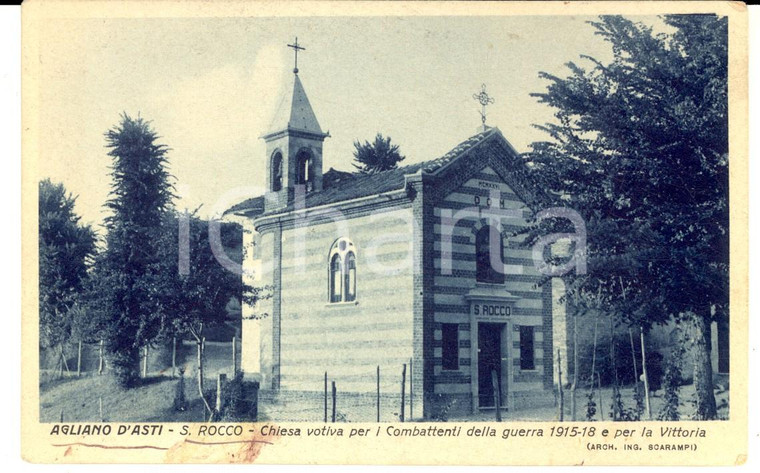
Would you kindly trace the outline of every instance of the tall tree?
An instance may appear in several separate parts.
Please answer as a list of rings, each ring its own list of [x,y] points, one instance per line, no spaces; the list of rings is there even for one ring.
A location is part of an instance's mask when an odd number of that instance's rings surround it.
[[[157,135],[146,121],[123,114],[119,124],[105,133],[106,143],[113,163],[111,168],[112,186],[106,206],[111,213],[105,220],[107,231],[107,248],[98,258],[95,271],[97,282],[95,289],[106,327],[106,344],[115,374],[124,387],[134,386],[139,377],[140,349],[156,337],[165,321],[166,310],[160,289],[163,276],[160,254],[162,222],[172,207],[173,191],[167,166],[167,146],[157,143]]]
[[[670,33],[654,33],[651,27],[616,16],[605,16],[591,23],[601,37],[611,45],[613,59],[608,65],[586,55],[587,68],[568,62],[570,73],[565,79],[542,72],[541,77],[550,81],[546,92],[533,95],[555,110],[555,122],[539,126],[551,137],[548,141],[533,143],[526,170],[544,191],[535,195],[535,207],[567,206],[583,215],[588,231],[588,275],[566,275],[568,290],[579,295],[598,294],[610,310],[629,323],[646,326],[671,320],[691,326],[698,419],[716,418],[708,340],[709,322],[718,316],[728,317],[728,229],[727,18],[713,15],[670,15],[662,18]],[[558,218],[545,221],[542,230],[559,230],[564,224]]]
[[[353,166],[361,173],[373,173],[397,168],[399,163],[406,158],[399,153],[399,146],[391,144],[391,138],[383,136],[378,132],[373,143],[366,141],[363,145],[358,141],[354,141],[354,161]]]
[[[87,278],[87,272],[95,251],[96,236],[92,228],[88,225],[80,223],[80,218],[74,211],[76,198],[66,191],[62,184],[54,184],[48,179],[39,182],[39,300],[40,346],[47,347],[62,346],[71,336],[74,311],[72,309],[80,298]]]

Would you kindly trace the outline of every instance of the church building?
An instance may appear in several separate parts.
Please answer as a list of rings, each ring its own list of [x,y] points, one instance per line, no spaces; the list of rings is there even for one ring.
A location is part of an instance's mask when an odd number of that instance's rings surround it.
[[[383,398],[399,399],[404,364],[406,402],[414,407],[407,417],[433,419],[446,415],[467,415],[494,408],[497,402],[505,411],[554,402],[558,346],[566,374],[566,333],[563,308],[558,303],[557,283],[537,285],[541,278],[527,249],[512,234],[525,227],[530,211],[524,202],[527,190],[513,172],[524,164],[499,128],[482,126],[476,133],[436,159],[370,174],[323,170],[323,144],[330,136],[320,125],[296,68],[270,128],[263,134],[267,180],[267,193],[232,206],[225,214],[243,224],[244,281],[249,285],[268,288],[268,297],[243,307],[241,370],[260,381],[262,392],[321,402],[325,387],[325,372],[343,396],[376,396],[379,369]],[[498,219],[488,217],[498,209],[509,216]]]

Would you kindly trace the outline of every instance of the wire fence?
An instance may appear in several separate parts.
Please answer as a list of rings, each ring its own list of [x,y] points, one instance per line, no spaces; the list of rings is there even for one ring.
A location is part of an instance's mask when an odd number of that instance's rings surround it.
[[[63,378],[82,376],[101,375],[109,372],[108,356],[103,342],[90,343],[84,342],[74,342],[40,350],[40,382],[43,383]],[[187,375],[197,371],[196,342],[187,340],[175,339],[160,345],[143,347],[140,354],[140,370],[143,377],[167,376],[176,377],[180,368],[184,369]],[[204,341],[204,376],[213,378],[221,373],[231,376],[240,369],[241,340],[234,336],[229,342]]]
[[[414,383],[414,362],[410,358],[407,363],[370,367],[364,372],[356,372],[357,367],[351,367],[351,373],[326,371],[312,382],[304,383],[301,376],[296,383],[287,371],[282,379],[284,388],[276,392],[261,391],[262,419],[337,422],[366,421],[407,421],[422,418],[422,387]],[[567,368],[561,378],[566,384],[562,389],[566,390],[575,379],[577,368],[577,389],[583,392],[590,389],[598,391],[597,395],[606,395],[606,387],[637,387],[642,378],[645,357],[646,362],[648,390],[658,391],[664,367],[663,356],[659,351],[650,349],[641,336],[636,336],[632,333],[599,333],[594,343],[579,343],[576,354],[572,345],[565,351],[557,352],[553,356],[563,358]],[[108,372],[109,366],[103,343],[71,343],[41,351],[40,362],[40,382],[68,377],[101,375]],[[142,377],[176,377],[181,368],[187,379],[197,376],[196,342],[176,340],[142,350],[140,364]],[[241,342],[235,337],[228,342],[204,342],[204,378],[213,380],[221,373],[232,378],[240,369]],[[562,392],[555,385],[555,405],[560,405],[560,413],[567,408],[567,398],[562,400]],[[556,370],[563,365],[558,358],[553,364]],[[610,400],[599,399],[599,404],[608,404]],[[587,401],[578,398],[578,408]]]
[[[373,369],[367,369],[365,373],[339,374],[333,375],[327,370],[311,384],[290,382],[286,373],[283,377],[284,384],[278,391],[262,391],[260,395],[263,417],[280,420],[301,421],[343,422],[370,421],[408,421],[422,417],[422,391],[415,391],[417,387],[413,382],[413,363],[410,358],[409,362],[397,365],[378,365]]]

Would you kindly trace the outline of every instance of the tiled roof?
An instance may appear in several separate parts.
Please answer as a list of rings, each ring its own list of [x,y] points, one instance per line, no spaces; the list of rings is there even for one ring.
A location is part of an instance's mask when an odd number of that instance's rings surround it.
[[[467,139],[439,158],[410,165],[391,170],[371,174],[351,173],[331,169],[323,174],[323,191],[306,194],[305,207],[307,208],[371,196],[403,188],[405,181],[404,176],[417,173],[421,170],[426,173],[433,173],[441,169],[498,131],[497,127],[488,129]],[[260,215],[264,213],[263,197],[261,196],[239,203],[229,209],[224,213],[238,212],[245,210],[248,215]],[[271,213],[280,213],[292,210],[292,205]]]
[[[234,205],[225,211],[224,214],[230,214],[235,213],[241,211],[254,215],[258,215],[264,213],[264,196],[260,196],[248,199]]]
[[[424,171],[430,173],[437,171],[439,169],[444,167],[455,159],[469,150],[493,134],[498,132],[498,128],[490,128],[485,131],[472,136],[459,144],[444,155],[436,159],[420,163]]]

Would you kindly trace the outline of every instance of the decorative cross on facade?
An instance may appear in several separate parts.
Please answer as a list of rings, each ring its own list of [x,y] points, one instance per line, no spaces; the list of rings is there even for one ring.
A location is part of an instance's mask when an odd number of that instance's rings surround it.
[[[482,84],[480,93],[473,94],[473,98],[481,104],[482,108],[481,113],[480,111],[483,126],[485,127],[486,119],[486,106],[494,103],[494,99],[487,94],[486,89],[486,85]]]
[[[293,70],[293,72],[297,74],[299,72],[297,64],[298,51],[301,50],[305,50],[305,48],[300,46],[298,43],[297,37],[296,36],[294,44],[288,44],[287,46],[294,49],[295,55],[295,66]]]

